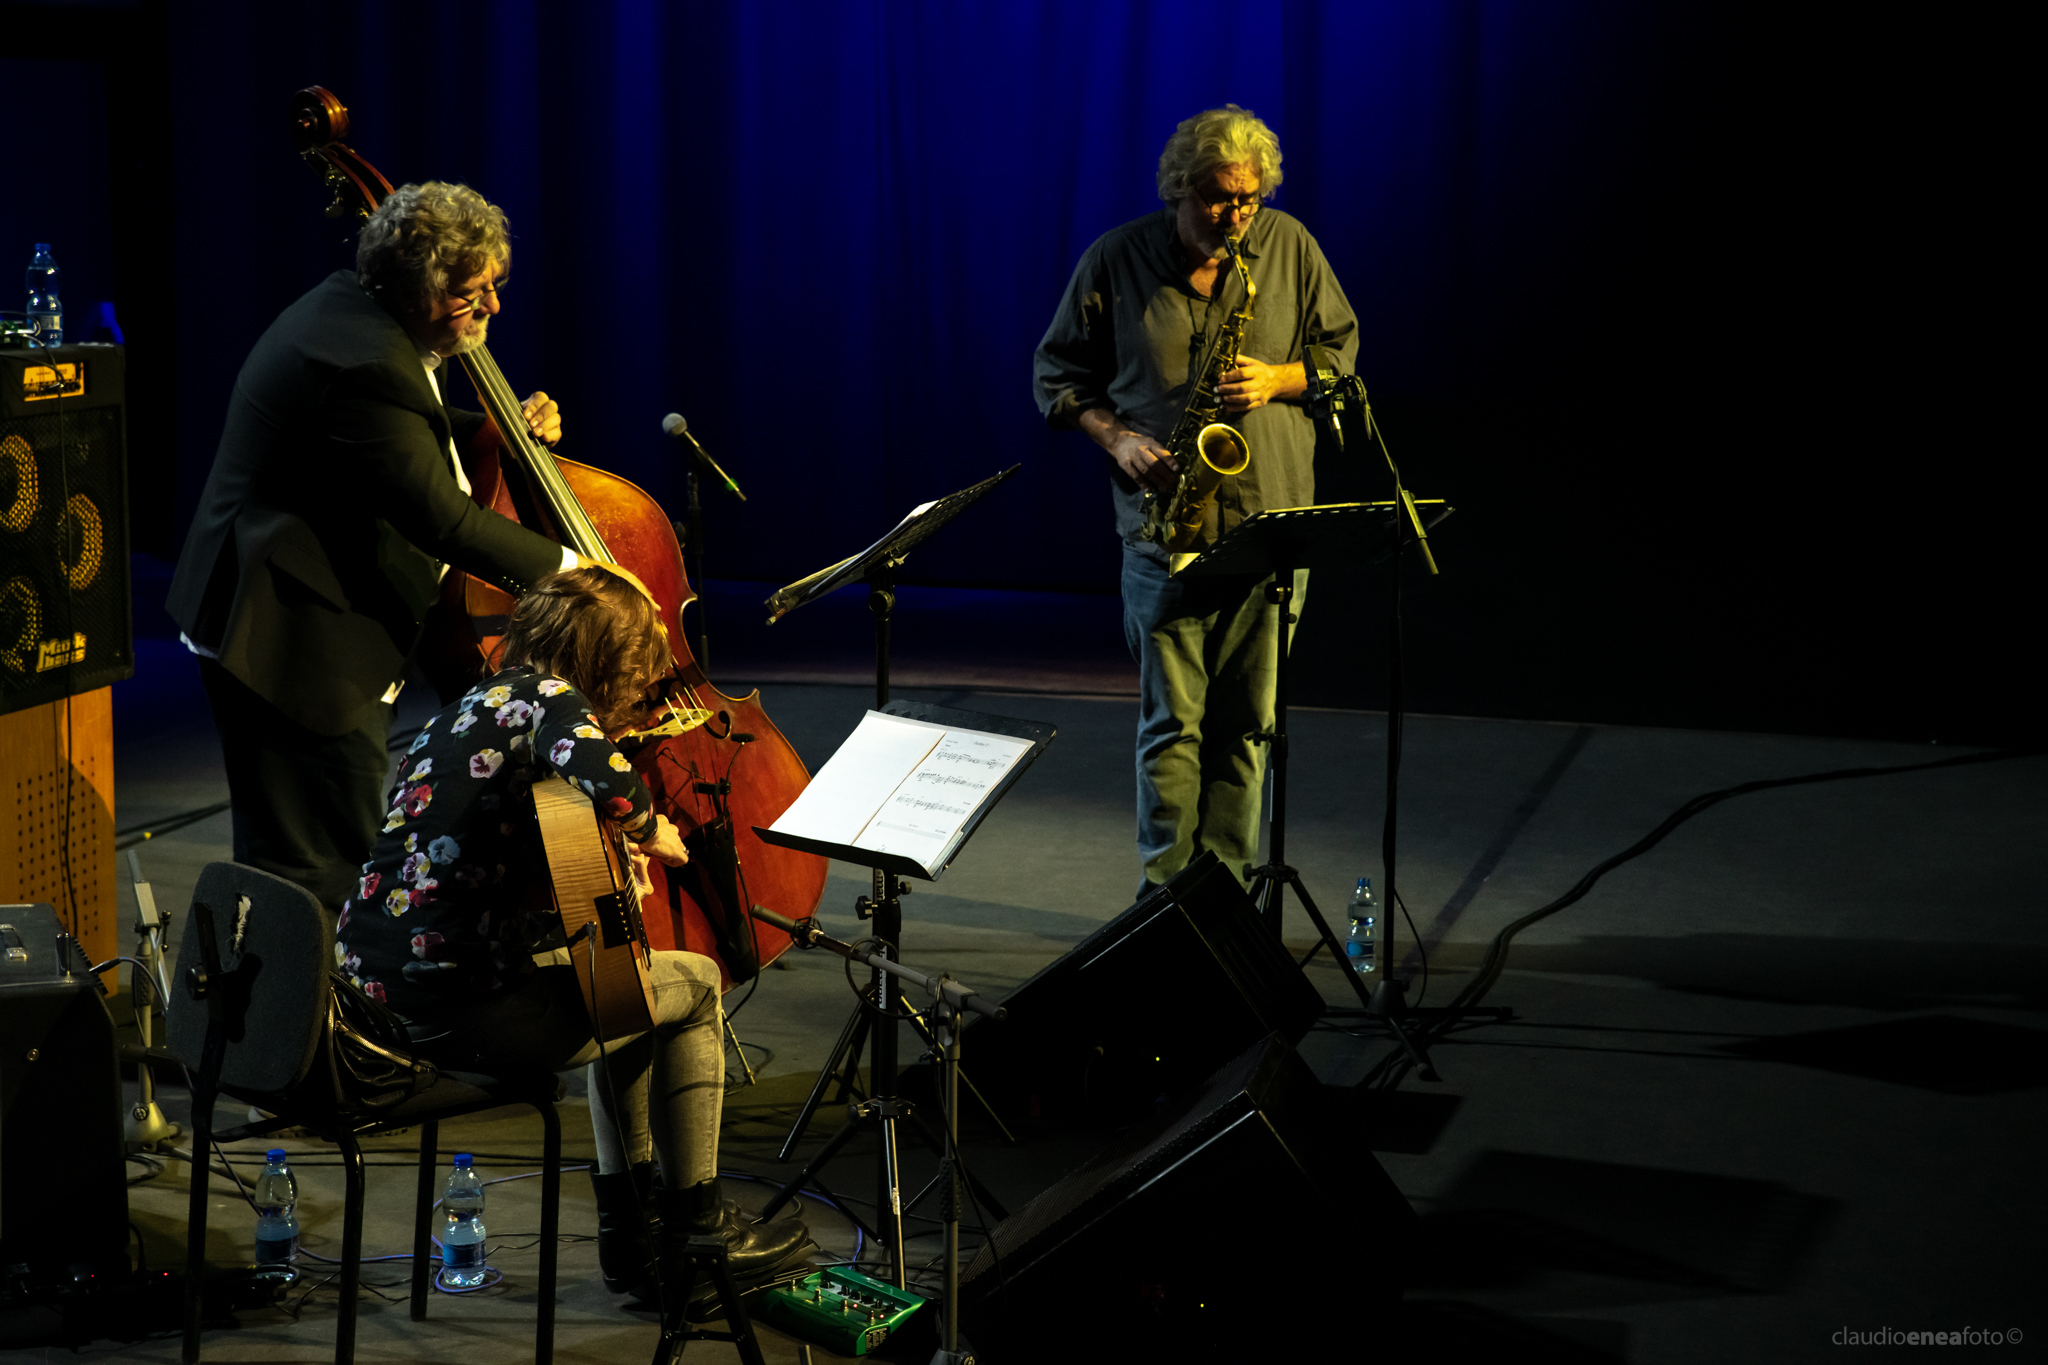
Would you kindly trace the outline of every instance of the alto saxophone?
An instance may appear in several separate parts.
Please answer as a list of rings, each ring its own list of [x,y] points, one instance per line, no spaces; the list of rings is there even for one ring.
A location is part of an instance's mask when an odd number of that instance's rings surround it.
[[[1187,405],[1165,445],[1179,467],[1171,494],[1147,493],[1145,503],[1145,521],[1138,534],[1144,539],[1158,543],[1174,557],[1176,571],[1201,532],[1209,508],[1223,479],[1242,473],[1250,464],[1250,445],[1242,433],[1219,419],[1221,401],[1217,393],[1223,375],[1236,367],[1244,335],[1252,319],[1256,290],[1238,240],[1225,238],[1225,246],[1245,287],[1243,304],[1224,323],[1208,364],[1194,382]]]

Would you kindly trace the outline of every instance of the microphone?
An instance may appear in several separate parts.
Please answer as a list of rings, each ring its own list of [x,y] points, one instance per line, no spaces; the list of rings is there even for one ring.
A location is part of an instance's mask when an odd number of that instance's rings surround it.
[[[1332,352],[1321,346],[1310,346],[1305,349],[1304,361],[1308,379],[1307,406],[1315,420],[1319,433],[1331,441],[1337,450],[1342,451],[1344,447],[1342,416],[1347,406],[1345,376]]]
[[[743,502],[748,500],[736,483],[708,454],[694,436],[689,433],[686,419],[678,413],[671,412],[662,421],[662,429],[664,434],[686,445],[693,458],[697,461],[731,493]]]

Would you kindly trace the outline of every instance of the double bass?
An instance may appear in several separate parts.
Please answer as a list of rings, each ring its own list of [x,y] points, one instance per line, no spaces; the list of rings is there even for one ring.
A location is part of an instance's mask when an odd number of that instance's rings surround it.
[[[634,572],[654,598],[676,662],[662,685],[661,719],[619,744],[654,797],[654,808],[676,825],[692,858],[684,867],[650,866],[654,890],[642,909],[650,946],[695,951],[719,962],[725,989],[751,978],[792,945],[789,936],[750,917],[749,906],[762,906],[794,920],[809,916],[822,897],[827,859],[765,844],[753,830],[773,823],[810,781],[807,769],[760,704],[758,691],[734,698],[714,689],[687,647],[681,611],[695,596],[686,575],[673,525],[653,498],[623,477],[558,456],[532,437],[514,394],[486,347],[459,356],[489,416],[464,461],[476,502],[550,536],[588,559],[616,563]],[[422,663],[446,691],[460,689],[496,662],[516,598],[488,582],[451,570],[422,642]],[[389,181],[342,142],[349,130],[347,108],[317,85],[297,93],[291,104],[292,130],[301,155],[322,171],[335,196],[328,217],[367,217],[392,190]]]

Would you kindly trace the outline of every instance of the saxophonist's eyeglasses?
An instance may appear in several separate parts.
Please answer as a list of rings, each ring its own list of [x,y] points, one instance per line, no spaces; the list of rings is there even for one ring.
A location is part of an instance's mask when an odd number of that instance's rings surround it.
[[[1248,216],[1257,213],[1263,205],[1263,196],[1256,192],[1244,195],[1232,195],[1217,188],[1211,187],[1196,190],[1196,195],[1206,207],[1212,210],[1240,212]]]

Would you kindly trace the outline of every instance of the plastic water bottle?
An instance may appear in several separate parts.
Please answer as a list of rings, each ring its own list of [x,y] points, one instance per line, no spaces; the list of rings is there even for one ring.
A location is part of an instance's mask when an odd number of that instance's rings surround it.
[[[484,1190],[473,1168],[473,1158],[469,1153],[454,1156],[454,1168],[445,1187],[443,1199],[442,1282],[450,1287],[469,1288],[484,1284],[488,1272],[485,1247]]]
[[[1347,959],[1352,969],[1361,975],[1373,975],[1376,971],[1376,903],[1369,878],[1361,876],[1349,904],[1350,928],[1346,944]]]
[[[290,1267],[296,1257],[298,1229],[295,1213],[297,1193],[295,1180],[286,1163],[285,1149],[270,1149],[266,1155],[266,1167],[255,1183],[254,1198],[258,1214],[255,1237],[255,1259],[260,1265]]]
[[[60,273],[47,243],[37,243],[31,264],[26,273],[28,299],[26,311],[29,322],[37,326],[39,344],[53,346],[63,344],[62,307],[59,296]]]

